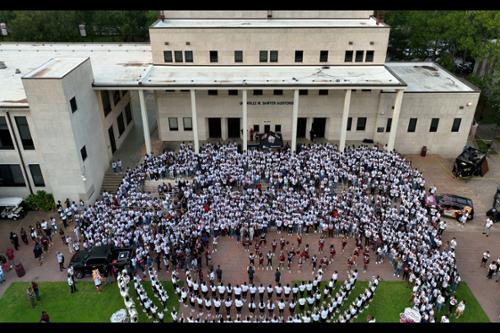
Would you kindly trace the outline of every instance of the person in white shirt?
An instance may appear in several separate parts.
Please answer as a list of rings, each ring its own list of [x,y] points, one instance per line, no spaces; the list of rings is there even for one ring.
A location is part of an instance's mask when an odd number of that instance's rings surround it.
[[[488,238],[490,233],[492,225],[494,224],[491,218],[487,217],[483,231],[483,234],[487,234],[486,235]]]

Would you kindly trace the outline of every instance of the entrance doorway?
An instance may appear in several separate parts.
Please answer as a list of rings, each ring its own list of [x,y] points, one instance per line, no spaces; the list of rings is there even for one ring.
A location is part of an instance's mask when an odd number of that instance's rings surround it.
[[[326,118],[313,118],[313,121],[312,128],[316,136],[316,138],[324,138],[325,134],[325,132]]]
[[[221,118],[208,118],[209,134],[209,138],[221,138]]]
[[[264,126],[264,133],[269,133],[270,131],[271,125],[267,124],[265,125]]]
[[[112,153],[113,155],[116,150],[116,145],[114,133],[113,128],[113,126],[111,125],[108,130],[108,133],[110,141]]]
[[[240,138],[240,118],[227,118],[228,134],[228,138]]]
[[[305,138],[306,136],[306,128],[307,118],[298,118],[297,129],[297,138]]]

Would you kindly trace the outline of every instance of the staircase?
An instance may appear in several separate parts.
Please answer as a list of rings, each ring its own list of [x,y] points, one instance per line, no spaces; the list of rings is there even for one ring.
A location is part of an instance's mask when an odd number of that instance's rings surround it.
[[[125,175],[125,172],[113,172],[111,168],[105,173],[101,189],[101,195],[103,192],[107,192],[115,194],[122,180]]]

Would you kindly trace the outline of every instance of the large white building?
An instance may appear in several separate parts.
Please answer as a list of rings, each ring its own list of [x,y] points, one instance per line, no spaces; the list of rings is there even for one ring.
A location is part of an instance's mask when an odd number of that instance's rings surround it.
[[[0,43],[0,196],[25,196],[39,188],[53,193],[56,200],[96,200],[109,163],[135,125],[143,131],[146,151],[151,151],[151,132],[157,129],[161,141],[192,141],[197,152],[201,142],[212,139],[241,141],[244,151],[249,145],[249,130],[281,132],[294,151],[298,139],[305,140],[312,128],[318,137],[338,144],[341,150],[348,144],[368,139],[404,154],[417,153],[426,145],[429,153],[453,156],[458,154],[466,143],[479,97],[479,89],[457,78],[435,63],[386,63],[386,56],[390,27],[372,17],[370,11],[162,11],[164,16],[150,27],[151,44],[56,44]]]

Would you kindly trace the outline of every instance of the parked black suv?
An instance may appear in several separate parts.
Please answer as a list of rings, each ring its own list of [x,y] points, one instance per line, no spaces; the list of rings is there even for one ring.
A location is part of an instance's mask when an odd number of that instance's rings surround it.
[[[100,272],[106,277],[110,271],[111,265],[115,265],[119,269],[121,269],[129,263],[133,249],[131,247],[127,248],[116,248],[109,245],[107,246],[102,246],[94,247],[89,250],[81,250],[74,254],[69,265],[74,267],[75,276],[79,279],[83,278],[86,274],[92,274],[92,270],[94,267],[99,269]]]

